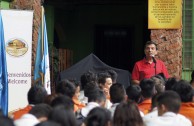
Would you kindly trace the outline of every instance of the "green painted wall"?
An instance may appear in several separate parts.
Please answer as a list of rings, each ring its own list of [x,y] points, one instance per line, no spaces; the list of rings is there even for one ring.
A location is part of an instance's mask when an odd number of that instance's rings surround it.
[[[105,25],[103,24],[116,25],[125,25],[134,26],[135,28],[135,42],[134,40],[135,46],[135,50],[139,50],[135,53],[135,55],[141,59],[142,57],[142,53],[140,50],[143,50],[143,18],[145,14],[144,6],[142,5],[89,5],[91,6],[84,5],[80,6],[78,5],[76,6],[72,6],[64,7],[64,9],[56,10],[55,11],[55,24],[59,25],[63,28],[62,34],[63,34],[61,39],[60,40],[60,47],[63,48],[69,48],[73,50],[74,59],[74,63],[78,62],[80,60],[92,52],[93,52],[94,36],[94,27],[96,24],[100,24]]]
[[[49,45],[52,45],[54,40],[54,7],[52,6],[45,6],[45,11],[46,19],[47,27],[47,31],[48,41]]]
[[[3,9],[9,9],[9,2],[5,1],[2,0],[0,3],[0,8]]]

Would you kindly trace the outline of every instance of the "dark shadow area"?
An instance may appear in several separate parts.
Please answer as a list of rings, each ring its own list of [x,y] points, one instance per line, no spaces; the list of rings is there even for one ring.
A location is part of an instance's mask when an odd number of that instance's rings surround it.
[[[145,42],[150,39],[150,30],[148,30],[148,17],[147,10],[148,0],[129,1],[131,0],[46,0],[44,5],[53,6],[54,8],[54,27],[55,31],[54,38],[54,45],[58,48],[70,49],[73,53],[73,64],[78,62],[91,53],[93,53],[101,60],[108,65],[114,67],[126,70],[132,71],[135,62],[143,58],[144,54],[143,47]]]

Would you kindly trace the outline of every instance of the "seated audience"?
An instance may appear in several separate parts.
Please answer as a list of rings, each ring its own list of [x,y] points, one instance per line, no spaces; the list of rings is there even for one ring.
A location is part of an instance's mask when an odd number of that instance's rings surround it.
[[[73,83],[76,88],[75,94],[74,95],[72,99],[74,103],[74,110],[77,111],[77,110],[82,108],[85,107],[85,104],[83,103],[79,100],[80,92],[80,83],[74,80],[71,81],[75,81]]]
[[[61,107],[63,107],[67,109],[75,110],[74,109],[74,104],[71,98],[65,95],[60,95],[54,99],[53,100],[51,103],[51,106],[54,108],[63,106]]]
[[[113,116],[117,105],[119,105],[119,103],[120,103],[127,100],[127,97],[125,89],[123,85],[124,84],[116,83],[114,84],[110,87],[110,99],[113,104],[112,105],[110,109],[109,109],[111,112],[112,118]]]
[[[70,97],[72,100],[74,95],[75,95],[76,89],[74,82],[66,79],[64,80],[63,80],[57,84],[56,89],[56,93],[64,95]],[[74,103],[74,111],[75,113],[78,109],[78,108]]]
[[[110,108],[112,104],[110,101],[110,96],[109,91],[112,84],[112,82],[111,75],[107,72],[102,72],[98,74],[98,82],[99,86],[104,92],[106,96],[106,102],[105,106],[107,109],[111,109]]]
[[[134,101],[136,104],[140,103],[141,101],[141,89],[139,85],[131,85],[127,87],[126,91],[127,95],[127,99],[130,100]],[[140,109],[139,111],[141,116],[142,116],[143,118],[144,114]]]
[[[47,105],[49,104],[45,104],[41,103],[43,104],[38,104],[33,107],[29,112],[29,113],[23,115],[21,118],[14,121],[15,126],[33,126],[39,123],[47,120],[49,115],[50,114],[52,110],[51,106]]]
[[[103,107],[105,103],[106,97],[104,93],[101,89],[97,88],[95,90],[94,88],[91,92],[90,90],[90,94],[88,94],[88,104],[79,111],[76,112],[76,116],[78,120],[82,120],[85,119],[90,111],[91,110],[96,107],[100,107],[99,106]]]
[[[31,114],[35,116],[39,121],[39,122],[43,122],[48,120],[48,117],[51,112],[53,109],[50,105],[43,103],[39,104],[38,104],[33,107],[29,112],[29,114]]]
[[[96,83],[97,85],[97,76],[94,72],[90,71],[86,71],[88,72],[83,73],[80,78],[81,84],[81,89],[79,98],[81,102],[86,103],[84,104],[88,103],[88,100],[86,96],[85,95],[85,91],[84,93],[85,87],[88,83]]]
[[[29,104],[24,108],[18,110],[13,113],[13,118],[14,120],[18,119],[23,115],[27,113],[31,110],[34,105],[38,104],[43,103],[44,100],[47,95],[47,93],[44,87],[40,85],[33,85],[29,90],[27,96],[28,102]]]
[[[188,81],[182,80],[180,80],[177,84],[172,87],[172,91],[173,90],[178,93],[180,97],[182,102],[181,105],[179,113],[185,116],[191,120],[193,125],[194,125],[194,102],[192,101],[193,99],[193,90],[191,86]]]
[[[57,123],[61,124],[61,126],[77,126],[77,122],[73,111],[74,110],[66,108],[63,106],[57,106],[59,107],[55,107],[51,113],[48,118],[49,118],[49,121],[53,121]]]
[[[172,91],[167,91],[160,94],[157,99],[158,105],[157,103],[158,113],[158,117],[145,119],[144,117],[144,122],[146,126],[192,126],[191,121],[185,117],[183,116],[178,115],[179,110],[181,105],[181,101],[180,97],[176,92]]]
[[[97,76],[94,72],[90,71],[87,72],[82,74],[80,79],[81,83],[81,90],[84,90],[86,84],[92,82],[97,82]]]
[[[159,76],[161,75],[156,75],[152,77],[151,76],[151,80],[153,80],[154,81],[155,87],[157,93],[161,93],[165,91],[165,80],[161,77]]]
[[[84,88],[84,94],[86,98],[87,96],[87,100],[89,95],[92,91],[93,92],[94,89],[99,88],[99,84],[98,86],[97,82],[90,82],[86,84]]]
[[[139,109],[145,114],[146,114],[150,111],[151,107],[151,100],[152,96],[156,93],[155,88],[155,86],[154,81],[153,81],[150,79],[142,79],[144,80],[140,81],[141,93],[142,102],[138,104]]]
[[[61,81],[56,85],[56,93],[60,94],[65,95],[71,98],[74,96],[76,88],[73,83],[73,82],[70,81],[66,79]]]
[[[157,100],[158,96],[162,93],[159,93],[155,94],[152,98],[151,109],[148,114],[147,114],[142,118],[144,119],[147,120],[145,119],[150,119],[158,116],[158,111],[157,104],[158,104]]]
[[[123,102],[119,104],[116,108],[113,119],[113,126],[144,126],[142,118],[140,115],[138,108],[135,102],[131,101],[127,101],[129,102]]]
[[[140,103],[141,99],[141,89],[139,85],[131,85],[127,87],[126,92],[128,99],[129,100],[131,100],[137,103],[137,104]]]
[[[55,98],[59,96],[59,94],[53,93],[51,94],[46,96],[44,100],[44,104],[45,102],[46,104],[51,105],[51,103]]]
[[[112,70],[114,69],[110,69],[106,71],[111,75],[112,82],[113,84],[117,82],[118,73],[117,75],[116,71]]]
[[[177,78],[173,77],[171,78],[170,78],[166,81],[165,86],[165,90],[172,90],[172,87],[176,84],[177,84],[179,80]]]
[[[92,109],[88,114],[87,118],[85,119],[84,124],[86,126],[110,126],[111,122],[111,115],[110,111],[104,108],[99,107],[95,107],[97,108]]]

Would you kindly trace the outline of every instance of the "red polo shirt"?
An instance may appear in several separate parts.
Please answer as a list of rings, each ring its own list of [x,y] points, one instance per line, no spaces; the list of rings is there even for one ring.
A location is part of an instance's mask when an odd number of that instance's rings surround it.
[[[155,75],[155,63],[152,62],[152,63],[147,62],[145,58],[141,60],[137,62],[136,62],[132,72],[132,80],[138,80],[140,81],[145,78],[150,78]],[[167,70],[164,64],[161,60],[156,60],[156,74],[163,73],[166,78],[169,78],[169,75]]]

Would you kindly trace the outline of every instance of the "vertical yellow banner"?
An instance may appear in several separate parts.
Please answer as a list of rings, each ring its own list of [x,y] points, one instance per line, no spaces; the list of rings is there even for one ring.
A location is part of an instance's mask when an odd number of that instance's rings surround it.
[[[182,0],[149,0],[148,3],[148,29],[178,29],[182,27]]]

